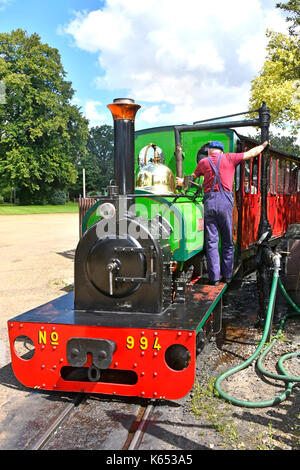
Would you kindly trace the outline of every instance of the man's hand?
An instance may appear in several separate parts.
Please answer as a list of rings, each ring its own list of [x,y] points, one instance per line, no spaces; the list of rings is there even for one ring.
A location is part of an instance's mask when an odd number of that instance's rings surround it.
[[[183,186],[184,180],[184,178],[176,177],[176,186]]]
[[[244,160],[255,157],[256,156],[260,154],[269,144],[268,140],[267,142],[266,140],[264,143],[256,147],[255,147],[244,153]]]

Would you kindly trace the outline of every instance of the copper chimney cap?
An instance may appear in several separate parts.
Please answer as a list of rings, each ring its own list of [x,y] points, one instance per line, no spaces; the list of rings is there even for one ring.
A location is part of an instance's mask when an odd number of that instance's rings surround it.
[[[140,109],[141,105],[135,104],[134,100],[129,98],[117,98],[113,100],[113,104],[111,104],[107,106],[110,110],[113,116],[114,121],[115,120],[129,120],[134,121],[135,119],[136,112]]]

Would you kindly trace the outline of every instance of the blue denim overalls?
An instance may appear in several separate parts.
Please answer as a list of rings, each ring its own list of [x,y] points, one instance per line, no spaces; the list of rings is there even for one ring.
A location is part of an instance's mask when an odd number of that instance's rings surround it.
[[[210,157],[207,157],[212,168],[215,173],[215,177],[210,191],[204,194],[204,212],[206,247],[206,251],[209,280],[214,281],[220,280],[219,238],[219,232],[221,237],[221,273],[224,278],[230,278],[233,270],[234,252],[234,246],[232,240],[232,223],[233,201],[233,196],[232,192],[224,191],[220,178],[219,171],[221,157],[220,153],[216,168]],[[219,191],[214,191],[217,180],[219,185]]]

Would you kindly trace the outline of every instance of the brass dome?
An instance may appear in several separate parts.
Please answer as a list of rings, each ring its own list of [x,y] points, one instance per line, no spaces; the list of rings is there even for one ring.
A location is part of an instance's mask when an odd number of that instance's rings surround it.
[[[155,144],[151,143],[146,147],[144,158],[144,164],[140,170],[138,174],[136,184],[136,188],[142,189],[158,194],[169,194],[167,193],[175,194],[175,178],[172,171],[168,167],[159,162],[158,148]],[[154,160],[148,163],[147,162],[147,153],[151,146],[154,150]]]
[[[136,184],[136,188],[143,189],[155,193],[167,194],[170,193],[175,194],[175,178],[172,171],[166,166],[160,163],[153,163],[151,162],[143,167],[139,172],[137,178]]]

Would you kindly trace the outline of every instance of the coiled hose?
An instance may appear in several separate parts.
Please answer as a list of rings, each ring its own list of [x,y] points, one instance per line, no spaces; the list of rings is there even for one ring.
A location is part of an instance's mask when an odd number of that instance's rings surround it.
[[[275,263],[274,271],[266,319],[263,335],[258,347],[252,356],[243,363],[221,374],[217,379],[215,383],[215,389],[222,398],[237,406],[252,408],[260,408],[277,405],[286,399],[290,395],[294,385],[300,382],[300,376],[292,376],[288,374],[283,365],[284,361],[293,357],[300,356],[300,352],[289,353],[282,356],[277,363],[281,374],[274,374],[265,370],[262,365],[262,361],[272,348],[282,331],[284,323],[288,318],[300,315],[300,309],[288,295],[279,277],[279,264]],[[220,384],[226,378],[248,367],[258,356],[257,365],[258,370],[264,375],[268,377],[286,382],[286,389],[282,394],[272,399],[261,401],[246,401],[238,399],[229,395],[222,390]],[[266,349],[260,354],[265,344],[268,334],[272,318],[273,307],[276,297],[278,283],[284,296],[296,311],[297,313],[288,314],[283,317],[281,321],[276,335]]]

